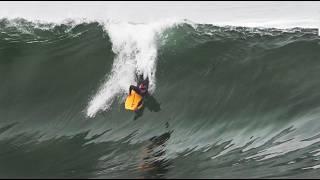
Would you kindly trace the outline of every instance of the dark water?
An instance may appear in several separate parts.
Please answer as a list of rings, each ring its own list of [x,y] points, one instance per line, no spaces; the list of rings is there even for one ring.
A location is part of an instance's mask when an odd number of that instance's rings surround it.
[[[319,178],[320,161],[320,118],[320,45],[318,30],[297,28],[284,30],[237,27],[219,27],[207,24],[192,25],[186,22],[167,28],[157,35],[156,87],[151,97],[146,100],[145,108],[141,116],[134,120],[135,114],[124,110],[122,98],[115,98],[110,108],[96,113],[94,117],[87,117],[86,112],[90,101],[112,71],[117,52],[112,48],[114,43],[103,24],[96,22],[84,23],[46,24],[34,23],[21,19],[12,20],[0,19],[0,30],[0,177],[49,178],[217,178]]]

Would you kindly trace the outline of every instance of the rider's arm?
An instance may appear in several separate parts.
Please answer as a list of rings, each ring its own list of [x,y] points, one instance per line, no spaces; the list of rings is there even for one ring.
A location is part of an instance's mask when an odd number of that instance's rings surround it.
[[[137,87],[133,85],[131,85],[129,89],[129,94],[131,94],[131,91],[134,90],[139,94],[140,94],[140,89]]]

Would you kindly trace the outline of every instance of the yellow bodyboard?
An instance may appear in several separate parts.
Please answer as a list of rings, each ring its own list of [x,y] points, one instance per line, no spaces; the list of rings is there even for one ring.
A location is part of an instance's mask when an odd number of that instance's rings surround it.
[[[134,111],[141,108],[142,106],[142,104],[138,107],[139,102],[142,100],[142,96],[137,93],[133,90],[131,91],[131,95],[128,95],[125,102],[125,109]]]

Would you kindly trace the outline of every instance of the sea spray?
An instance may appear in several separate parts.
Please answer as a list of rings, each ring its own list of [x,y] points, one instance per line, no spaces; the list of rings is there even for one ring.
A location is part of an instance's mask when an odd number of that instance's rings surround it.
[[[178,23],[178,21],[169,20],[148,24],[133,24],[125,22],[110,22],[106,23],[105,27],[112,43],[112,49],[116,56],[114,60],[113,67],[106,79],[100,87],[97,93],[94,95],[89,103],[87,110],[87,116],[94,117],[98,111],[108,109],[116,97],[124,97],[128,90],[130,85],[134,85],[137,83],[135,78],[137,74],[141,74],[144,78],[148,77],[150,82],[149,87],[150,93],[153,93],[156,87],[156,76],[155,78],[157,59],[157,41],[158,41],[162,31]]]

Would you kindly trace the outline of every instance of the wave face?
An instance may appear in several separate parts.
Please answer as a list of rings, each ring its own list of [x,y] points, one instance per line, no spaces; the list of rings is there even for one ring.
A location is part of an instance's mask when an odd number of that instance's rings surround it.
[[[298,28],[288,29],[267,29],[227,26],[220,27],[209,24],[197,24],[186,21],[179,22],[167,21],[148,24],[137,24],[118,22],[88,22],[76,23],[72,21],[59,24],[40,23],[19,19],[0,19],[0,118],[0,177],[55,178],[255,178],[300,178],[304,177],[315,178],[319,177],[320,159],[320,126],[319,122],[320,108],[320,45],[318,30]],[[151,96],[146,100],[144,112],[135,120],[135,114],[124,110],[123,105],[129,85],[136,83],[135,76],[136,72],[149,77],[151,84]]]

